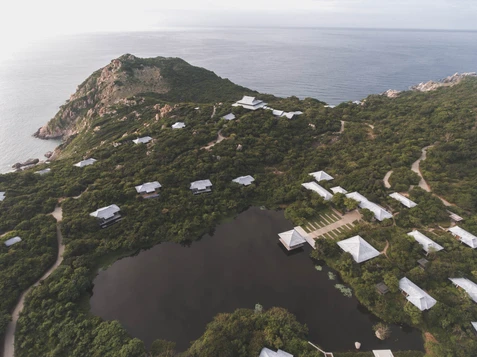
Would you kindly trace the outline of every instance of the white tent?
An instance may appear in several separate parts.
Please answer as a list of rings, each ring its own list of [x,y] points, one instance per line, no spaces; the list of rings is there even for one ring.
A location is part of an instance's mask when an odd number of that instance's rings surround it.
[[[173,127],[171,128],[176,129],[181,129],[185,127],[186,126],[185,123],[181,122],[177,122],[171,126]]]
[[[336,187],[331,188],[331,190],[334,194],[339,193],[346,194],[349,192],[340,186],[336,186]]]
[[[149,136],[145,136],[145,137],[138,138],[133,140],[134,143],[137,144],[144,144],[149,142],[153,139]]]
[[[394,356],[391,350],[374,350],[372,351],[375,357],[394,357]]]
[[[315,182],[310,182],[306,183],[303,183],[302,186],[309,190],[311,190],[317,193],[321,196],[327,201],[331,199],[333,196],[331,193],[321,186],[319,185]]]
[[[368,199],[357,192],[354,192],[347,194],[346,197],[356,200],[359,204],[359,207],[363,209],[368,209],[373,212],[374,215],[377,220],[382,221],[386,219],[392,218],[392,214],[390,213],[380,206],[368,200]]]
[[[264,107],[267,103],[262,102],[264,101],[259,100],[254,97],[246,96],[244,96],[241,100],[237,101],[233,106],[241,106],[246,109],[252,110],[256,110]]]
[[[106,220],[111,218],[115,216],[120,210],[120,208],[116,205],[115,204],[105,207],[99,209],[94,212],[90,213],[90,216]]]
[[[477,322],[471,322],[472,325],[477,332]]]
[[[379,251],[378,251],[367,242],[361,237],[359,235],[337,242],[341,249],[351,254],[356,262],[359,263],[369,260],[380,255]]]
[[[288,231],[278,234],[280,238],[279,240],[284,244],[287,249],[290,250],[297,248],[303,245],[306,241],[296,229],[295,229]]]
[[[408,233],[408,235],[413,237],[422,247],[428,254],[431,250],[435,251],[439,251],[444,249],[444,248],[423,234],[416,230],[412,230],[414,231]]]
[[[267,348],[263,348],[260,353],[259,357],[292,357],[294,356],[282,350],[278,349],[277,352],[274,351]]]
[[[0,192],[0,202],[4,200],[5,198],[5,192]]]
[[[232,120],[236,119],[236,116],[232,113],[230,113],[222,117],[223,119],[228,120]]]
[[[272,113],[274,116],[278,116],[280,117],[285,115],[285,112],[280,110],[276,110],[274,109],[273,108]]]
[[[243,176],[237,177],[238,178],[232,180],[232,181],[245,186],[251,185],[255,180],[252,176],[248,175],[247,176]]]
[[[332,176],[323,171],[317,171],[319,172],[315,172],[308,174],[314,177],[317,182],[323,181],[324,180],[329,181],[334,179]]]
[[[81,161],[75,164],[73,165],[81,168],[87,166],[94,164],[97,160],[93,158],[88,158],[88,159]]]
[[[408,198],[396,192],[397,193],[390,194],[390,198],[391,197],[398,201],[405,206],[409,208],[413,208],[413,207],[417,206],[417,204]]]
[[[469,232],[457,226],[448,229],[454,236],[458,237],[460,241],[464,243],[470,247],[474,249],[477,248],[477,237]]]
[[[150,182],[137,186],[135,186],[136,191],[139,193],[151,193],[157,191],[155,190],[162,187],[160,183],[157,181],[153,181],[155,182]]]
[[[477,302],[477,284],[476,284],[470,280],[465,278],[449,278],[454,284],[463,289],[468,293],[471,299],[475,302]]]
[[[5,246],[9,247],[13,245],[22,241],[23,240],[19,237],[18,236],[11,238],[4,242]]]
[[[399,282],[399,288],[407,294],[406,299],[414,305],[420,310],[423,311],[427,310],[431,308],[435,305],[437,301],[407,278],[402,278]]]

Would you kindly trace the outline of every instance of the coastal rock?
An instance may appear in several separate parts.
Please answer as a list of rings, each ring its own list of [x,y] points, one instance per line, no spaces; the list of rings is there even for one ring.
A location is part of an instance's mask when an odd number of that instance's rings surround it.
[[[455,85],[459,83],[467,77],[477,77],[477,72],[470,72],[468,73],[461,73],[463,74],[456,73],[453,75],[445,78],[439,81],[433,81],[423,82],[410,88],[414,91],[426,92],[435,90],[441,87],[450,87]]]
[[[39,159],[28,159],[28,160],[22,163],[16,163],[13,165],[12,166],[13,169],[19,169],[26,166],[31,166],[35,165],[39,163]]]
[[[49,159],[53,154],[53,152],[51,151],[49,151],[45,153],[44,156]]]
[[[401,92],[396,90],[390,89],[388,90],[381,95],[383,95],[388,97],[389,98],[397,98]]]

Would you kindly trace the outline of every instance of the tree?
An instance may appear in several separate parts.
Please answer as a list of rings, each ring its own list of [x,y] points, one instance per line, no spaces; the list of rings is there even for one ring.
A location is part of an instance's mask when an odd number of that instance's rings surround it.
[[[370,222],[375,218],[374,213],[370,210],[366,208],[365,208],[361,210],[361,214],[362,214],[364,220],[368,222]]]
[[[350,198],[346,198],[345,200],[344,198],[344,204],[347,210],[353,210],[357,208],[359,204],[356,200]]]

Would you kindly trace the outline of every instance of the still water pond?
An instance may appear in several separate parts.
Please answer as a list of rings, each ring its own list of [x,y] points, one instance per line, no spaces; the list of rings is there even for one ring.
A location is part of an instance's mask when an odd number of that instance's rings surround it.
[[[326,268],[321,272],[315,270],[313,261],[309,258],[310,246],[292,254],[287,254],[278,242],[277,233],[294,228],[284,217],[283,212],[263,211],[257,208],[251,208],[232,221],[221,224],[212,236],[207,236],[188,247],[166,242],[132,257],[121,259],[97,276],[91,300],[92,313],[107,320],[119,320],[132,336],[140,338],[149,346],[157,338],[175,341],[179,350],[185,350],[191,341],[198,338],[204,331],[207,323],[219,312],[231,312],[238,308],[253,308],[257,302],[267,309],[274,306],[284,307],[297,316],[299,322],[306,323],[309,329],[309,339],[330,351],[342,351],[354,349],[354,341],[360,341],[364,350],[375,348],[390,348],[395,350],[422,349],[423,345],[419,331],[415,330],[404,331],[397,326],[393,326],[391,338],[383,342],[374,337],[372,326],[378,321],[364,310],[355,298],[344,297],[334,286],[337,282],[329,280]]]

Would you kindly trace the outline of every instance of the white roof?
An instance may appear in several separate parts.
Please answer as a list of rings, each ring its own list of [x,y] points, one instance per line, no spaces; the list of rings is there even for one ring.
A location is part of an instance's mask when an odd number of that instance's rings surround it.
[[[413,232],[408,233],[408,235],[413,237],[422,247],[428,254],[431,249],[434,251],[439,251],[444,249],[444,248],[423,234],[416,230],[411,231]]]
[[[5,198],[5,192],[0,192],[0,201],[3,201]]]
[[[263,101],[259,100],[254,97],[246,96],[245,95],[242,99],[232,105],[235,106],[241,106],[244,108],[252,110],[256,110],[264,107],[267,105]]]
[[[248,175],[247,176],[243,176],[237,177],[238,178],[232,180],[232,181],[243,185],[246,186],[250,185],[255,180],[252,176]]]
[[[293,355],[286,352],[280,349],[275,352],[267,348],[263,348],[260,353],[259,357],[293,357]]]
[[[137,144],[147,143],[151,141],[153,139],[149,136],[145,136],[145,137],[138,138],[133,140],[134,143]]]
[[[466,291],[474,302],[477,302],[477,284],[476,284],[470,280],[465,278],[451,278],[448,280],[450,280],[456,285],[460,287]]]
[[[109,206],[105,207],[99,209],[94,212],[90,213],[91,214],[89,215],[97,218],[108,219],[114,216],[115,214],[116,213],[120,211],[120,208],[116,205],[114,204]]]
[[[475,330],[477,330],[477,322],[471,322],[471,323]]]
[[[446,212],[448,212],[451,219],[457,222],[459,222],[463,220],[464,219],[460,216],[452,212],[448,211]]]
[[[237,103],[249,105],[255,105],[261,103],[262,101],[257,99],[254,97],[248,96],[244,96],[242,99],[237,102]]]
[[[375,357],[394,357],[391,350],[374,350],[372,351]]]
[[[359,263],[369,260],[380,255],[379,251],[378,251],[367,242],[361,237],[358,235],[338,242],[337,243],[344,251],[350,253],[353,257],[356,262]]]
[[[336,186],[336,187],[331,188],[331,190],[334,194],[339,193],[346,194],[349,192],[340,186]]]
[[[472,248],[477,248],[477,237],[469,232],[457,226],[452,227],[447,230],[449,231],[456,236],[460,237],[460,240],[464,243]]]
[[[184,122],[177,122],[173,124],[172,127],[174,129],[180,129],[185,127],[186,126]]]
[[[41,175],[49,173],[52,170],[49,168],[45,168],[47,169],[40,170],[35,172],[35,174],[37,174]]]
[[[351,198],[355,200],[359,203],[359,207],[363,209],[368,209],[374,213],[376,219],[380,221],[384,221],[383,220],[388,218],[392,218],[392,214],[390,213],[380,206],[368,200],[368,199],[357,192],[354,192],[347,194],[346,197]]]
[[[22,241],[23,240],[19,237],[18,236],[11,238],[4,242],[5,246],[9,247],[17,243]]]
[[[306,243],[306,241],[304,237],[302,237],[300,233],[295,229],[292,230],[284,232],[278,234],[281,239],[289,246],[287,247],[293,247],[300,244]]]
[[[402,278],[399,282],[399,288],[403,291],[408,295],[406,299],[422,311],[429,309],[435,305],[437,301],[407,278]]]
[[[88,159],[81,161],[75,164],[74,165],[74,166],[79,167],[83,167],[88,166],[94,164],[97,160],[93,158],[88,158]]]
[[[333,180],[333,177],[325,172],[323,171],[317,171],[319,172],[315,172],[308,174],[314,177],[317,182],[324,181],[322,180],[330,181],[328,180]]]
[[[237,117],[232,113],[230,113],[222,117],[223,119],[228,120],[233,120]]]
[[[409,208],[411,208],[417,206],[417,204],[408,198],[398,193],[395,193],[388,195],[398,201],[405,206]]]
[[[296,115],[301,115],[304,113],[300,111],[296,111],[292,112],[288,112],[283,115],[289,119],[291,119]]]
[[[273,109],[272,112],[273,115],[276,116],[284,116],[285,114],[285,112],[280,110],[277,110]]]
[[[203,190],[207,188],[212,186],[212,184],[210,180],[206,179],[207,180],[200,180],[193,182],[190,184],[190,188],[191,190],[194,189]]]
[[[317,193],[321,196],[327,201],[331,199],[333,196],[331,193],[321,186],[315,182],[309,182],[307,183],[303,183],[302,186]]]
[[[155,192],[156,189],[162,187],[161,184],[157,181],[153,181],[155,182],[150,182],[137,186],[135,186],[136,191],[139,193],[150,193]]]

